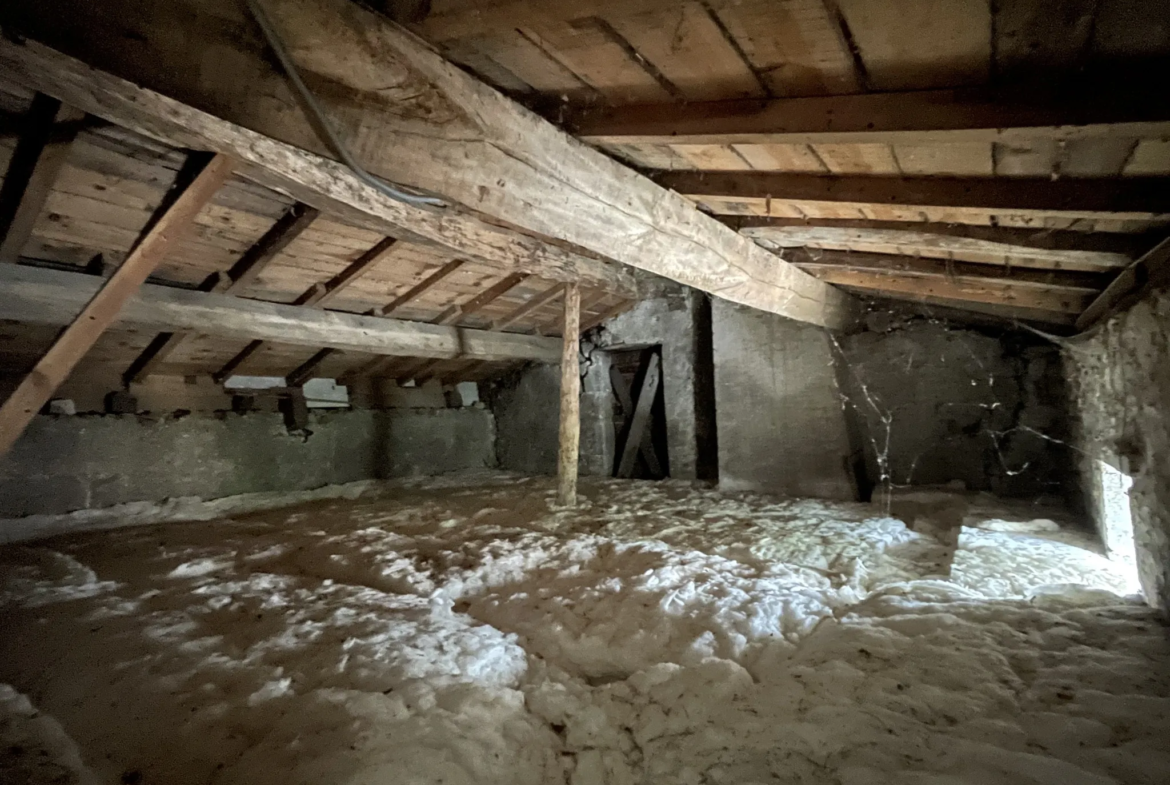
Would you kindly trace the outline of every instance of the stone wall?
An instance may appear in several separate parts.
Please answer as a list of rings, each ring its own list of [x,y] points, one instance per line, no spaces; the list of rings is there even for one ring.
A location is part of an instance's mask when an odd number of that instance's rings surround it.
[[[495,466],[493,413],[482,408],[422,410],[352,410],[311,414],[307,430],[289,433],[280,414],[263,413],[174,416],[154,418],[132,415],[38,416],[7,456],[0,458],[0,518],[41,513],[52,514],[129,502],[187,496],[213,498],[262,491],[294,491],[359,480],[431,474]]]
[[[1069,342],[1065,354],[1071,389],[1077,406],[1076,440],[1081,456],[1081,476],[1089,508],[1101,528],[1107,514],[1102,496],[1101,475],[1112,467],[1133,479],[1129,498],[1139,577],[1148,600],[1165,609],[1170,609],[1170,421],[1166,420],[1170,404],[1170,294],[1162,292],[1148,298],[1111,320],[1087,339]],[[1109,533],[1102,530],[1103,538],[1110,541]]]
[[[751,490],[787,495],[851,500],[858,495],[850,468],[853,451],[834,370],[830,335],[823,329],[717,299],[712,306],[716,410],[720,487],[732,490]]]
[[[924,318],[870,319],[874,328],[843,337],[773,315],[715,301],[714,336],[721,486],[829,498],[865,498],[892,485],[937,485],[951,483],[1004,496],[1069,498],[1076,475],[1066,426],[1069,403],[1058,346],[1018,329],[970,329]]]
[[[1064,443],[1069,437],[1066,425],[1069,403],[1058,346],[1026,332],[1001,328],[973,329],[931,319],[915,318],[892,322],[881,320],[882,328],[839,338],[840,379],[843,391],[859,421],[869,481],[880,486],[887,480],[896,485],[930,485],[961,482],[965,487],[1011,497],[1066,496],[1075,477],[1074,461]]]

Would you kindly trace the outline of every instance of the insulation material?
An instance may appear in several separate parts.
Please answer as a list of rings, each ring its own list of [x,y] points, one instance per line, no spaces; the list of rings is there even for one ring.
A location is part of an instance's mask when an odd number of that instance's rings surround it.
[[[980,495],[896,498],[889,514],[868,505],[719,494],[683,483],[585,482],[581,509],[550,512],[553,481],[484,476],[399,482],[380,498],[331,500],[211,522],[80,534],[0,548],[0,678],[29,699],[45,719],[36,743],[64,762],[57,778],[29,782],[240,783],[829,783],[1051,783],[1086,785],[1165,782],[1170,775],[1170,645],[1156,613],[1129,596],[1125,576],[1082,534],[1036,508],[1008,508]],[[29,716],[30,704],[10,690],[1,701],[5,738]]]

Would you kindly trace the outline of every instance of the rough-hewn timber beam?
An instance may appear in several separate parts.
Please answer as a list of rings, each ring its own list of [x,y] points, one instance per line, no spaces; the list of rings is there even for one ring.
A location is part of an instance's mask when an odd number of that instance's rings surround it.
[[[684,104],[631,105],[586,110],[567,119],[566,126],[582,140],[594,144],[813,144],[836,143],[924,144],[973,142],[1054,141],[1107,137],[1123,139],[1158,138],[1170,133],[1170,107],[1154,95],[1131,95],[1123,89],[1066,89],[1058,93],[1049,84],[1046,89],[995,90],[982,88],[750,100],[695,102]]]
[[[720,219],[727,225],[750,236],[758,229],[772,229],[783,233],[792,232],[798,234],[803,230],[905,231],[919,233],[939,238],[936,242],[944,242],[946,237],[1006,245],[1031,250],[1088,252],[1115,259],[1135,259],[1153,247],[1162,239],[1162,235],[1154,232],[1132,233],[1093,231],[1079,231],[1075,229],[1034,228],[1025,226],[981,225],[926,222],[919,218],[912,221],[829,218],[796,218],[756,216],[730,216]]]
[[[1075,272],[1003,267],[998,268],[983,264],[883,254],[809,249],[788,249],[782,253],[787,260],[815,274],[826,268],[845,270],[902,273],[948,277],[982,278],[1050,290],[1064,290],[1081,295],[1088,293],[1095,294],[1105,288],[1112,275],[1107,272]]]
[[[438,247],[504,269],[516,269],[554,280],[579,281],[625,296],[635,296],[636,284],[628,271],[603,260],[576,253],[542,239],[495,226],[458,207],[439,210],[412,206],[389,198],[360,179],[342,164],[249,130],[97,70],[32,41],[21,44],[0,38],[0,74],[30,88],[38,89],[114,123],[175,146],[225,152],[252,166],[240,174],[287,192],[300,201],[368,227],[403,239]]]
[[[852,251],[911,256],[1017,268],[1097,272],[1121,268],[1129,264],[1132,258],[1122,254],[1087,251],[1064,251],[1032,248],[1001,242],[931,233],[908,229],[857,229],[826,227],[795,226],[746,228],[740,231],[770,250],[805,247],[837,251]]]
[[[497,265],[554,280],[580,280],[582,286],[631,297],[582,274],[549,274],[568,264],[566,246],[637,267],[737,302],[815,324],[841,328],[854,322],[856,303],[849,297],[776,259],[633,171],[522,108],[445,60],[412,34],[347,0],[285,0],[272,15],[295,59],[321,83],[335,86],[320,94],[332,116],[345,119],[342,130],[372,173],[445,197],[456,205],[444,215],[394,207],[401,229],[429,237],[460,255],[484,259],[483,244],[530,242],[530,249],[495,256]],[[96,14],[79,1],[53,3],[58,13],[25,8],[22,21],[35,36],[54,41],[137,82],[180,96],[186,103],[226,115],[227,119],[304,149],[324,149],[313,128],[289,96],[287,83],[235,1],[202,0],[191,14],[170,13],[164,0],[154,0],[159,14],[126,14],[140,34],[130,37],[108,9]],[[1,49],[0,63],[17,59],[20,79],[53,90],[60,67]],[[220,52],[231,50],[233,69],[192,68],[201,53]],[[488,218],[502,238],[484,239],[462,217],[471,210]],[[329,193],[326,184],[349,172],[317,165],[313,189]],[[92,44],[104,33],[133,42],[117,50]],[[163,47],[161,40],[182,34],[191,48]],[[70,36],[61,26],[61,7],[68,7],[67,26],[87,34]],[[545,270],[526,260],[536,252],[548,260]],[[387,217],[391,208],[372,198],[360,200],[366,208],[373,201]],[[553,241],[540,240],[500,228],[518,229]],[[112,96],[102,95],[101,110],[109,113]],[[141,95],[132,107],[143,114]]]
[[[67,325],[46,353],[0,407],[0,455],[5,454],[38,412],[107,328],[117,319],[150,274],[191,228],[197,215],[230,176],[236,164],[231,158],[221,154],[209,161],[194,179],[158,218],[110,278],[101,280],[89,275],[62,273],[81,282],[85,296],[55,324]],[[22,274],[62,275],[51,271],[0,264],[0,279],[7,279],[0,289],[3,296],[20,295],[18,282]],[[31,318],[18,320],[39,322],[46,317],[36,315]],[[41,305],[44,311],[52,310],[50,306]]]
[[[947,276],[906,272],[861,270],[832,266],[825,266],[814,269],[817,276],[841,286],[864,290],[885,296],[907,295],[942,298],[958,302],[967,301],[1013,306],[1055,313],[1080,314],[1094,297],[1093,290],[1067,289],[1047,289],[1003,279],[965,276]]]
[[[474,357],[487,360],[529,360],[554,363],[561,356],[559,339],[434,325],[258,301],[230,296],[148,284],[118,313],[116,326],[163,330],[189,330],[211,336],[242,338],[377,354],[418,357]],[[24,266],[0,265],[0,319],[52,325],[68,324],[78,314],[104,281],[93,276]]]
[[[1066,178],[1054,181],[1049,178],[829,176],[762,172],[663,172],[654,177],[659,183],[702,202],[706,196],[777,203],[835,203],[929,207],[971,208],[1025,215],[1042,215],[1077,218],[1153,219],[1170,217],[1170,178],[1133,178],[1101,180]]]

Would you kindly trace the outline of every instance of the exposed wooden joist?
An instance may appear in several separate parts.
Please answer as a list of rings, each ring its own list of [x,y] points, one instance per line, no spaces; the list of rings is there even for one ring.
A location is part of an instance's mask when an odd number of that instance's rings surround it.
[[[462,305],[453,305],[432,321],[436,324],[453,324],[480,311],[524,281],[529,276],[519,273],[507,276]]]
[[[528,360],[553,363],[561,357],[559,339],[435,325],[252,300],[229,295],[147,284],[117,314],[116,324],[120,327],[166,331],[189,330],[215,337],[241,338],[347,351],[411,357],[472,357],[488,360]],[[90,275],[14,265],[0,266],[0,318],[39,324],[58,325],[72,322],[104,282]]]
[[[1006,89],[974,88],[811,97],[802,97],[591,108],[567,119],[565,126],[584,141],[599,145],[656,144],[727,145],[736,144],[834,144],[838,143],[923,144],[1052,140],[1056,142],[1090,138],[1158,138],[1170,133],[1170,107],[1156,95],[1128,93],[1123,86],[1056,89],[1049,86]]]
[[[905,272],[861,270],[832,266],[824,266],[814,270],[814,275],[838,285],[890,296],[897,294],[942,298],[956,302],[967,301],[1004,305],[1054,313],[1079,314],[1094,297],[1092,290],[1050,289],[988,277],[950,276]]]
[[[815,274],[826,268],[880,272],[909,273],[947,277],[984,278],[1048,290],[1064,290],[1081,295],[1100,292],[1112,277],[1109,272],[1081,272],[1040,270],[1025,268],[995,267],[985,264],[871,253],[807,249],[786,249],[782,254],[791,262]]]
[[[15,263],[31,237],[35,225],[80,128],[81,113],[63,106],[61,102],[42,93],[37,93],[23,122],[21,131],[0,188],[0,263]]]
[[[617,303],[605,309],[582,323],[581,328],[581,334],[591,329],[627,310],[634,304],[630,301],[622,300]]]
[[[1135,259],[1158,243],[1161,234],[1087,231],[1072,229],[1037,228],[1024,226],[981,225],[924,222],[920,218],[914,221],[829,218],[795,218],[756,216],[729,216],[721,219],[729,226],[750,236],[758,229],[771,229],[794,234],[813,229],[850,230],[861,232],[878,231],[909,231],[940,238],[971,240],[1038,251],[1071,251],[1098,254],[1110,259]]]
[[[326,348],[318,351],[298,367],[286,375],[286,384],[290,387],[301,387],[314,376],[321,364],[340,350]]]
[[[231,154],[251,166],[240,173],[261,183],[285,191],[301,202],[386,234],[432,246],[444,247],[453,253],[504,269],[514,269],[555,280],[576,280],[626,296],[635,296],[636,288],[632,275],[617,265],[573,251],[538,238],[491,224],[459,206],[441,210],[412,206],[390,198],[360,179],[343,164],[241,127],[95,69],[34,42],[17,43],[0,38],[0,72],[26,86],[41,90],[103,118],[168,144],[193,149],[208,149]],[[316,144],[310,128],[304,144],[313,148]]]
[[[445,264],[387,304],[377,309],[376,314],[383,316],[390,316],[397,310],[418,297],[458,270],[465,264],[464,260],[455,259]]]
[[[1071,328],[1077,318],[1074,314],[1050,312],[1005,305],[967,301],[958,301],[935,296],[894,292],[877,294],[861,290],[856,290],[859,294],[902,303],[912,303],[921,307],[921,312],[927,315],[958,320],[972,320],[973,315],[994,317],[1001,320],[1037,323],[1048,329],[1059,328],[1058,332],[1065,333]]]
[[[296,203],[290,207],[260,239],[250,247],[228,271],[211,275],[199,286],[202,292],[236,293],[250,286],[276,256],[313,223],[319,215],[319,211],[303,203]],[[188,333],[161,333],[139,355],[123,375],[125,385],[142,381],[157,370],[192,334]]]
[[[557,503],[564,507],[576,506],[579,454],[580,426],[580,395],[579,334],[581,300],[580,289],[577,285],[569,285],[565,290],[563,315],[559,425],[558,440]]]
[[[345,289],[380,262],[399,243],[396,238],[387,237],[380,241],[361,255],[340,272],[324,283],[316,283],[295,299],[293,305],[298,306],[322,308]],[[219,383],[236,373],[243,364],[263,347],[263,341],[253,341],[213,374],[213,379]],[[319,354],[318,365],[330,356],[333,350],[323,349]],[[288,386],[300,386],[290,382]],[[294,371],[290,378],[298,372]]]
[[[191,227],[197,215],[232,173],[236,163],[229,156],[219,155],[210,161],[139,242],[111,277],[103,281],[95,280],[93,276],[76,275],[88,294],[77,309],[67,313],[66,327],[46,353],[0,408],[0,455],[6,453],[34,417],[101,335],[116,319],[155,268]],[[0,265],[0,274],[24,273],[24,269],[14,265]],[[1,288],[5,296],[17,293],[15,285],[9,284]],[[50,271],[30,271],[45,275],[61,275]],[[37,322],[37,318],[17,319]]]
[[[1132,258],[1121,254],[1086,251],[1063,251],[1031,248],[999,242],[918,231],[911,229],[859,229],[799,226],[782,228],[776,227],[747,228],[740,231],[771,250],[805,247],[829,250],[892,254],[967,262],[990,265],[1047,270],[1102,271],[1121,268],[1129,264]]]
[[[564,293],[565,284],[558,284],[537,295],[533,296],[530,300],[506,316],[492,323],[492,330],[502,330],[507,328],[560,297]]]
[[[456,324],[465,318],[481,310],[524,281],[527,276],[523,274],[512,274],[499,281],[464,304],[451,306],[429,323],[447,325]],[[426,361],[419,365],[411,366],[397,376],[400,381],[429,375],[437,365],[439,361]],[[375,360],[361,375],[375,373],[381,366],[380,360]]]
[[[490,245],[492,263],[552,280],[574,281],[632,299],[611,275],[592,274],[602,264],[564,249],[570,247],[635,266],[735,301],[807,322],[840,328],[857,316],[851,298],[771,256],[631,170],[575,140],[447,62],[413,36],[346,0],[294,0],[282,4],[276,23],[295,54],[323,81],[338,85],[321,96],[333,116],[348,118],[343,131],[372,173],[449,198],[456,207],[439,213],[394,203],[360,183],[345,168],[312,160],[309,173],[282,147],[280,153],[220,128],[212,130],[204,118],[173,122],[178,109],[138,90],[129,100],[124,82],[99,78],[42,49],[0,46],[0,61],[24,83],[63,94],[81,80],[78,101],[89,100],[88,109],[152,135],[165,134],[177,141],[231,150],[291,181],[394,223],[398,230],[426,237],[460,255],[483,260]],[[175,53],[148,34],[134,39],[133,52],[96,49],[89,55],[137,81],[181,93],[185,101],[227,114],[230,120],[307,149],[323,148],[310,123],[288,103],[286,83],[247,23],[209,13],[165,17],[178,28],[167,32],[210,47],[207,37],[233,51],[233,73],[207,72],[199,79],[160,79],[160,73],[183,74],[192,52]],[[421,104],[418,111],[376,111],[387,99],[382,84],[397,83],[405,71],[412,79],[408,97]],[[31,15],[37,34],[87,51],[88,41],[64,39],[47,16]],[[89,28],[110,28],[109,15],[87,13],[78,5]],[[507,226],[556,240],[553,244],[500,228]],[[464,207],[491,217],[494,227],[467,214]],[[138,22],[149,28],[156,20]]]
[[[1170,219],[1170,189],[1166,178],[1129,178],[1108,180],[1028,178],[826,176],[770,172],[663,172],[654,177],[659,183],[702,202],[706,196],[774,203],[820,203],[963,208],[1036,216],[1056,216],[1068,218]]]
[[[1170,237],[1159,244],[1116,277],[1105,290],[1085,309],[1076,322],[1076,329],[1083,333],[1134,304],[1151,289],[1170,283]]]

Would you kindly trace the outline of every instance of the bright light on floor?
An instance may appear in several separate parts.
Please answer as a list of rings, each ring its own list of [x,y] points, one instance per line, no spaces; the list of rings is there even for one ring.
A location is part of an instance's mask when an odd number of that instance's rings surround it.
[[[1134,592],[1141,592],[1136,563],[1136,552],[1129,492],[1133,485],[1132,477],[1105,461],[1096,460],[1097,471],[1100,488],[1101,509],[1100,516],[1103,538],[1107,554],[1110,559],[1123,565]]]

